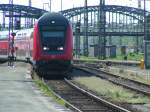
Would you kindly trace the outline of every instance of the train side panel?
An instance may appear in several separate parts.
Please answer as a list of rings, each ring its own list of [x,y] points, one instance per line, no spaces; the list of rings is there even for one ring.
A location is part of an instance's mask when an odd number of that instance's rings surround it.
[[[15,44],[14,45],[16,50],[15,51],[16,59],[24,61],[26,61],[26,60],[31,58],[31,51],[32,53],[31,49],[32,49],[30,44],[31,42],[30,41],[34,39],[32,39],[33,35],[32,36],[33,29],[28,29],[26,30],[22,30],[18,31],[15,39]]]
[[[7,51],[8,47],[8,40],[0,40],[0,55],[7,55],[8,53],[8,49]]]
[[[6,61],[8,58],[8,33],[10,32],[6,31],[0,31],[0,62]]]
[[[33,55],[33,60],[36,61],[40,60],[40,55],[41,57],[40,53],[41,53],[40,41],[40,37],[38,25],[37,23],[34,28],[33,39],[33,50],[32,57]]]
[[[72,31],[71,26],[71,25],[69,25],[67,29],[67,37],[66,44],[67,42],[66,47],[66,54],[65,52],[66,56],[64,57],[67,57],[63,59],[66,60],[72,60],[73,56],[73,39],[72,41],[73,37]]]
[[[8,40],[6,39],[0,39],[0,62],[3,62],[7,61],[8,55]]]

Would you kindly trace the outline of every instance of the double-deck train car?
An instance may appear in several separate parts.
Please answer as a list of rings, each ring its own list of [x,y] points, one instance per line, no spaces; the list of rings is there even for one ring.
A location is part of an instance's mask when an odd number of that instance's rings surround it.
[[[7,57],[6,57],[8,53],[8,33],[10,32],[6,31],[2,31],[4,32],[0,32],[0,63],[6,62],[7,61]]]
[[[40,17],[39,19],[35,25],[33,29],[28,29],[16,31],[16,35],[14,41],[14,45],[15,51],[14,55],[16,59],[23,60],[27,60],[33,63],[33,67],[40,75],[49,74],[64,74],[70,70],[71,70],[71,66],[73,46],[72,39],[73,37],[72,30],[71,26],[68,20],[62,15],[58,13],[47,13]],[[4,46],[5,50],[8,49],[8,46]],[[2,41],[0,39],[0,46],[1,45]],[[2,49],[2,45],[0,48],[1,49]]]

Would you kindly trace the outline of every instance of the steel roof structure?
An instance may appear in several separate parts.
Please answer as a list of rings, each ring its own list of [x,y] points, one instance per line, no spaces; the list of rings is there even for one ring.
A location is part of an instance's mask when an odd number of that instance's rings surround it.
[[[41,15],[47,12],[48,12],[48,11],[41,9],[33,7],[21,5],[9,4],[0,4],[0,10],[8,12],[10,11],[18,13],[20,15],[15,15],[13,16],[23,17],[34,18],[38,19]],[[131,16],[138,19],[138,16],[144,16],[144,11],[145,10],[136,8],[124,6],[110,5],[106,5],[102,8],[107,12],[109,12],[120,13],[126,15]],[[84,7],[77,7],[75,8],[69,9],[61,11],[60,12],[65,16],[69,18],[74,17],[72,16],[76,16],[85,12]],[[99,5],[95,6],[88,6],[88,12],[97,11],[99,10]],[[150,15],[150,12],[146,11],[146,15]]]
[[[12,4],[14,5],[10,4],[0,4],[0,10],[7,12],[10,12],[8,11],[13,12],[14,12],[18,14],[19,15],[13,15],[16,17],[23,17],[34,18],[38,19],[43,13],[48,12],[46,11],[45,10],[33,7],[21,5],[16,5]],[[8,16],[7,14],[6,16]]]
[[[104,11],[109,12],[119,13],[125,15],[130,16],[134,18],[139,19],[139,15],[140,16],[144,17],[144,11],[145,10],[136,8],[124,6],[110,5],[106,5],[104,6],[103,7]],[[76,16],[80,14],[84,13],[85,10],[84,7],[78,7],[74,8],[61,11],[62,14],[67,17],[70,18],[74,16]],[[100,10],[99,9],[99,5],[95,6],[88,6],[88,12],[92,12]],[[150,12],[146,11],[146,15],[150,15]]]

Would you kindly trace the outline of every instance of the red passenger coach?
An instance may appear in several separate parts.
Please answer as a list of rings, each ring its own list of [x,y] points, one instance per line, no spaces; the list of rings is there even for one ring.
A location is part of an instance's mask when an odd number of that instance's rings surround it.
[[[2,31],[4,32],[0,32],[0,62],[5,62],[7,60],[8,50],[8,31]]]
[[[0,39],[0,54],[3,55],[7,55],[8,42],[8,40],[4,39]]]
[[[73,47],[72,42],[72,31],[71,26],[66,18],[60,14],[56,13],[47,13],[41,17],[38,21],[34,28],[33,41],[33,61],[35,69],[39,72],[44,72],[39,74],[45,74],[46,72],[51,74],[55,73],[60,74],[64,73],[71,69],[72,51]]]

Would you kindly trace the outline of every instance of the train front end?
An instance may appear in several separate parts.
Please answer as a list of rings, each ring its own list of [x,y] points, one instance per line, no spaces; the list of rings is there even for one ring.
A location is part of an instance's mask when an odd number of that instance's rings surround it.
[[[56,13],[46,13],[40,18],[35,26],[34,30],[33,45],[33,57],[35,69],[41,74],[44,75],[51,75],[58,74],[56,75],[62,74],[66,74],[71,68],[72,53],[73,49],[72,42],[72,31],[71,26],[66,18],[60,14]]]

